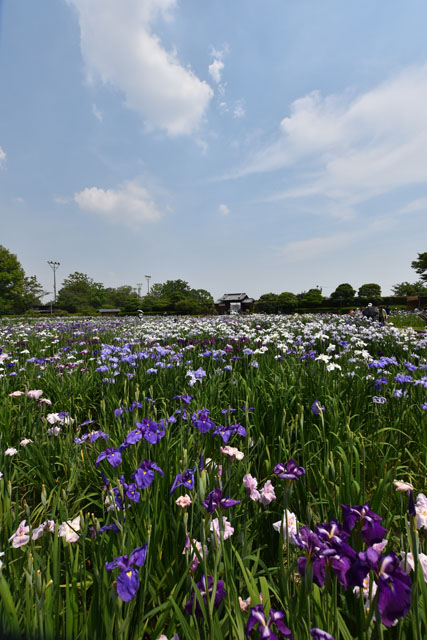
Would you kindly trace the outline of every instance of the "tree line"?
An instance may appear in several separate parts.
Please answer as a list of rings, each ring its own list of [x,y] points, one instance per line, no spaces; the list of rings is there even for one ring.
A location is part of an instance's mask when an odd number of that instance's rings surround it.
[[[116,288],[106,287],[82,272],[74,272],[64,279],[58,293],[55,308],[69,313],[90,314],[96,313],[102,308],[117,308],[126,313],[134,313],[141,309],[149,313],[167,313],[201,315],[215,312],[213,296],[206,289],[193,289],[186,281],[179,279],[154,284],[149,293],[141,298],[132,286],[124,285]],[[341,283],[328,298],[323,297],[321,288],[313,288],[298,294],[287,292],[262,294],[255,304],[255,310],[273,313],[280,311],[291,312],[297,309],[333,307],[363,304],[381,301],[381,286],[375,283],[363,284],[357,291],[348,283]],[[42,299],[46,294],[36,276],[27,276],[16,255],[0,244],[0,315],[25,313],[42,305]],[[427,252],[418,255],[411,265],[420,278],[414,283],[404,282],[394,285],[392,289],[394,296],[427,295]]]

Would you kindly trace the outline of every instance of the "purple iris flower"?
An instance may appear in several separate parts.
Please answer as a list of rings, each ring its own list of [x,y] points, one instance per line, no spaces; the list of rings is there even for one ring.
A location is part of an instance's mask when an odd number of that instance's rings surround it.
[[[360,529],[363,539],[367,545],[371,545],[380,542],[384,539],[387,530],[379,524],[382,520],[382,518],[371,510],[368,502],[362,506],[356,506],[350,507],[346,505],[341,505],[342,507],[344,523],[344,529],[350,533],[357,524]]]
[[[237,501],[230,498],[222,498],[222,491],[219,487],[208,494],[207,498],[203,501],[203,505],[209,513],[213,513],[218,508],[222,507],[226,509],[241,503],[241,501]]]
[[[325,406],[320,404],[320,402],[316,399],[314,399],[314,400],[311,407],[313,414],[318,415],[322,414],[323,415],[325,411]]]
[[[116,523],[108,523],[110,524],[103,525],[96,533],[96,535],[98,535],[104,532],[112,530],[112,531],[117,532],[121,531]]]
[[[287,627],[283,621],[285,614],[281,611],[270,609],[268,620],[266,618],[263,605],[257,605],[251,608],[250,613],[245,632],[246,634],[246,638],[249,638],[252,631],[257,624],[258,626],[259,638],[262,639],[273,640],[277,640],[277,636],[272,629],[273,624],[275,625],[280,636],[285,638],[294,639],[291,630]]]
[[[373,396],[372,401],[376,404],[385,404],[387,401],[385,397],[381,396]]]
[[[366,552],[359,553],[359,557],[374,573],[377,580],[378,594],[378,607],[381,617],[382,623],[386,626],[392,626],[398,618],[404,617],[408,614],[411,602],[411,581],[409,575],[399,567],[399,559],[395,553],[391,552],[385,556],[376,552],[373,548],[369,548]]]
[[[186,404],[188,405],[194,398],[194,397],[188,394],[183,394],[185,395],[178,395],[172,398],[172,400],[180,400]]]
[[[134,598],[139,588],[139,573],[132,565],[140,567],[145,564],[147,552],[147,544],[133,550],[130,556],[124,555],[116,558],[111,562],[105,563],[105,569],[110,572],[117,568],[121,570],[116,582],[117,594],[123,601],[128,602]]]
[[[334,640],[334,637],[330,634],[329,633],[318,628],[312,628],[310,631],[311,637],[312,635],[313,640]]]
[[[191,490],[194,488],[194,475],[196,472],[196,467],[186,470],[183,474],[177,474],[174,481],[170,491],[170,495],[175,491],[178,486],[183,486]]]
[[[145,440],[151,444],[158,444],[165,434],[165,429],[164,420],[162,419],[158,422],[150,421],[147,429],[144,435]]]
[[[203,574],[201,580],[196,585],[206,605],[208,604],[207,597],[212,598],[214,580],[211,575],[206,578]],[[198,600],[193,592],[191,599],[185,604],[185,613],[192,615],[194,603],[195,601],[195,607],[194,612],[197,617],[202,617],[203,614]],[[217,582],[216,589],[214,596],[214,604],[217,608],[225,596],[226,592],[224,585],[224,581],[221,580]]]
[[[193,413],[192,418],[192,423],[202,434],[206,433],[216,426],[208,414],[210,413],[208,409],[203,409],[197,411]]]
[[[218,425],[212,435],[220,435],[224,443],[227,443],[233,434],[237,434],[242,437],[246,437],[247,433],[246,429],[240,423],[237,423],[227,426]]]
[[[136,483],[126,484],[125,479],[123,473],[120,478],[120,484],[122,485],[124,493],[128,499],[134,502],[138,503],[140,499],[140,492],[138,491],[138,487]]]
[[[290,480],[297,480],[301,477],[306,474],[306,470],[302,467],[295,464],[295,460],[291,459],[286,463],[278,463],[274,468],[273,473],[277,475],[280,478]]]
[[[149,460],[144,460],[139,466],[136,472],[132,473],[131,477],[135,479],[136,484],[139,489],[146,489],[151,485],[154,480],[155,475],[154,472],[155,470],[164,476],[163,470],[155,463]]]
[[[121,464],[122,460],[121,453],[121,448],[107,448],[106,450],[100,453],[96,460],[96,466],[98,466],[103,459],[107,459],[107,460],[111,466],[116,467]]]
[[[411,375],[397,374],[394,379],[397,383],[402,383],[411,382],[413,378],[412,377]]]

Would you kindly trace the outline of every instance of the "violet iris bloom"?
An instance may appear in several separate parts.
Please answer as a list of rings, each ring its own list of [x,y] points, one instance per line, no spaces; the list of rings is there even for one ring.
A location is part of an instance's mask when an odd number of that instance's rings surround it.
[[[208,597],[212,599],[214,581],[213,577],[209,576],[206,579],[203,574],[201,580],[196,585],[206,605],[208,604]],[[188,615],[192,615],[194,602],[195,602],[195,607],[194,612],[197,617],[202,617],[203,614],[198,600],[193,592],[191,599],[185,604],[185,611]],[[224,581],[221,580],[217,582],[216,589],[214,596],[214,604],[217,608],[225,596],[226,592],[224,585]]]
[[[182,395],[178,395],[172,398],[172,400],[180,400],[183,402],[188,405],[194,398],[193,396],[186,394]]]
[[[259,638],[262,639],[273,640],[277,640],[277,636],[272,629],[272,625],[275,624],[280,636],[286,638],[293,639],[292,633],[283,621],[285,614],[279,610],[270,609],[270,612],[268,620],[266,620],[263,605],[257,605],[251,608],[249,617],[246,628],[246,638],[249,638],[252,631],[257,624],[258,626]]]
[[[312,628],[310,631],[311,637],[312,635],[313,640],[334,640],[334,637],[330,634],[318,628]]]
[[[194,488],[194,475],[196,472],[196,467],[186,470],[183,474],[177,474],[174,481],[170,491],[170,495],[175,491],[178,486],[183,486],[191,490]]]
[[[122,460],[121,453],[121,448],[107,448],[106,450],[100,453],[96,460],[96,466],[98,466],[103,459],[107,459],[107,460],[111,466],[116,467],[121,464]]]
[[[382,623],[386,626],[392,626],[398,618],[404,617],[408,614],[411,602],[411,581],[409,576],[399,566],[399,559],[395,553],[391,552],[385,556],[376,552],[373,548],[369,548],[366,552],[359,553],[359,558],[367,567],[373,571],[377,579],[378,597],[378,607],[381,617]]]
[[[298,480],[302,476],[306,474],[306,472],[304,468],[300,466],[296,466],[294,458],[285,463],[278,463],[274,468],[273,473],[277,475],[280,478],[290,480]]]
[[[155,470],[164,476],[163,470],[155,463],[149,460],[144,460],[139,466],[136,472],[135,472],[130,476],[135,479],[136,484],[139,489],[146,489],[151,485],[154,480],[155,475],[154,472]]]
[[[193,413],[192,418],[192,424],[203,434],[207,433],[210,430],[215,427],[215,424],[210,417],[209,414],[210,413],[208,409],[203,409],[197,411]]]
[[[123,473],[120,478],[120,482],[123,488],[124,493],[128,499],[134,502],[138,503],[140,499],[140,492],[136,489],[138,489],[137,483],[133,483],[127,484],[125,480]]]
[[[232,435],[237,433],[239,435],[246,438],[247,433],[245,428],[239,423],[238,423],[227,426],[218,425],[214,431],[213,435],[220,435],[224,443],[227,443]]]
[[[311,409],[313,413],[313,414],[318,415],[322,414],[323,415],[325,411],[325,406],[320,404],[320,402],[316,399],[315,399],[312,404]]]
[[[105,569],[110,572],[117,568],[121,570],[116,582],[117,594],[123,601],[128,602],[134,598],[139,588],[139,573],[132,565],[139,567],[145,565],[147,550],[147,544],[133,550],[130,556],[124,555],[114,559],[113,561],[105,563]]]
[[[222,498],[222,490],[218,488],[208,494],[207,498],[203,501],[203,505],[209,513],[213,513],[218,508],[222,507],[226,509],[241,503],[241,501],[237,501],[230,498]]]
[[[366,503],[362,506],[357,506],[350,507],[346,505],[341,505],[342,507],[344,523],[344,529],[350,533],[356,525],[360,528],[363,539],[367,545],[371,545],[380,542],[384,539],[387,530],[379,524],[382,520],[382,518],[372,511],[369,506],[369,503]]]

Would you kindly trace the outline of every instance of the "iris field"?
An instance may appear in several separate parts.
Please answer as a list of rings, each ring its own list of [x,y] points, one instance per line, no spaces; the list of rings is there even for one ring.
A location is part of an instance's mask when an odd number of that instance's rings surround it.
[[[296,640],[421,639],[427,637],[427,497],[427,339],[414,331],[338,316],[250,316],[219,318],[166,318],[77,320],[7,323],[0,331],[0,628],[17,638],[118,639],[197,639],[292,638]]]

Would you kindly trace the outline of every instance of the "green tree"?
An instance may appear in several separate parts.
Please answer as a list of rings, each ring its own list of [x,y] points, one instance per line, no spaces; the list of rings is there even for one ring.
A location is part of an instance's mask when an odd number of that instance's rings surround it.
[[[278,300],[279,298],[278,294],[273,293],[269,292],[271,293],[262,294],[255,304],[255,309],[257,312],[268,313],[277,313],[279,306]]]
[[[427,295],[427,285],[420,281],[413,283],[405,282],[399,283],[393,286],[392,289],[393,294],[397,296],[408,296],[423,295]]]
[[[21,310],[25,284],[25,273],[16,255],[12,253],[0,244],[0,314],[18,312]]]
[[[380,285],[373,283],[364,284],[359,288],[358,293],[358,297],[367,299],[368,298],[375,300],[379,299],[381,296],[381,289]]]
[[[136,291],[129,285],[125,285],[115,288],[105,288],[105,298],[103,304],[107,307],[119,308],[122,311],[131,313],[136,311],[141,308],[141,300]]]
[[[282,292],[278,297],[278,306],[279,310],[290,311],[295,310],[298,305],[298,299],[296,295],[290,292]]]
[[[298,300],[299,302],[299,306],[304,307],[313,307],[320,306],[322,302],[323,298],[322,294],[322,290],[318,288],[311,288],[307,292],[303,292],[297,295]]]
[[[91,313],[103,305],[106,298],[105,290],[102,284],[96,282],[87,275],[80,272],[75,272],[67,277],[63,282],[57,298],[57,306],[73,313],[77,312],[82,313]]]
[[[28,277],[26,276],[24,279],[24,283],[22,297],[22,306],[23,310],[28,310],[36,306],[41,305],[41,298],[45,293],[42,285],[40,284],[35,275]]]
[[[331,299],[344,302],[349,302],[353,301],[356,292],[354,288],[348,283],[341,283],[331,295]]]
[[[188,283],[180,279],[175,280],[169,280],[162,284],[158,283],[154,284],[151,288],[150,294],[144,297],[141,308],[145,311],[158,312],[162,312],[167,311],[172,313],[187,314],[202,314],[213,313],[214,309],[214,302],[211,294],[207,291],[203,289],[191,289]]]
[[[416,272],[420,277],[420,281],[427,283],[427,252],[422,253],[418,253],[418,258],[411,263],[411,266]]]

